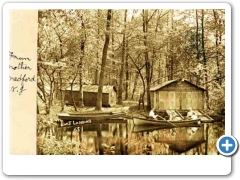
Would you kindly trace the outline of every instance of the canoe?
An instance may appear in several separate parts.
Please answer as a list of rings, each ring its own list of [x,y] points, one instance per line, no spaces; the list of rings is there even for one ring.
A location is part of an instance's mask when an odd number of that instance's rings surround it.
[[[103,111],[96,112],[98,111],[94,112],[89,111],[85,112],[70,112],[66,114],[73,115],[94,115],[92,114],[97,115],[107,115],[115,113],[113,112],[101,112]],[[114,112],[117,113],[122,113],[120,112]]]
[[[205,112],[202,110],[198,109],[194,109],[193,111],[197,117],[197,118],[201,120],[201,123],[211,123],[218,122],[218,120],[214,117],[210,116]],[[162,115],[167,113],[169,117],[169,114],[174,112],[175,113],[175,117],[178,117],[179,119],[186,120],[190,120],[190,119],[186,117],[187,113],[187,111],[181,110],[164,110],[166,111],[162,111],[158,112],[159,116],[160,114]],[[146,117],[148,117],[148,115],[146,115],[140,114]]]
[[[103,120],[110,119],[118,118],[126,116],[126,113],[120,112],[108,112],[104,113],[90,113],[76,114],[60,113],[58,114],[58,118],[64,121],[75,121],[73,120],[81,121],[85,121],[89,120],[94,121],[99,121]]]
[[[199,127],[201,123],[201,121],[200,119],[192,120],[184,120],[178,121],[162,120],[156,120],[152,118],[150,118],[134,117],[133,120],[134,125],[137,126],[154,126],[171,127]]]

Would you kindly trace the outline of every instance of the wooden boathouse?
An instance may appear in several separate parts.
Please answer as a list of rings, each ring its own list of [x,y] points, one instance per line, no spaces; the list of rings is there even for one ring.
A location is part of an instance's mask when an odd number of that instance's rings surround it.
[[[207,91],[203,88],[194,84],[188,80],[184,79],[175,79],[155,86],[150,89],[151,99],[151,103],[154,108],[158,111],[170,109],[181,110],[186,110],[190,108],[188,107],[192,107],[192,109],[204,109],[205,96],[204,92]]]
[[[102,105],[106,107],[110,107],[111,106],[116,105],[117,97],[117,90],[115,86],[111,85],[105,85],[103,86],[102,97]],[[98,85],[83,85],[83,96],[84,106],[94,106],[96,105],[98,90]],[[65,102],[68,102],[68,105],[72,105],[74,104],[71,96],[71,87],[69,87],[64,90],[65,98],[64,97]],[[74,85],[73,88],[73,98],[75,102],[79,102],[80,97],[79,96],[79,85]]]

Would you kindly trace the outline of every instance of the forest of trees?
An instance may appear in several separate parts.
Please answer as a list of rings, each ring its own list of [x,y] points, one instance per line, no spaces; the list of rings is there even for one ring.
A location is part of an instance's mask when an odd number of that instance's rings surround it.
[[[145,105],[147,111],[151,108],[150,95],[150,87],[166,81],[178,78],[184,78],[206,89],[206,109],[217,111],[225,107],[225,10],[209,10],[196,9],[188,10],[158,9],[110,10],[78,10],[72,9],[66,10],[62,9],[60,10],[39,10],[38,15],[38,40],[37,44],[38,48],[38,78],[37,87],[38,103],[44,104],[46,113],[50,113],[51,108],[58,98],[63,111],[65,106],[63,90],[70,86],[72,88],[74,84],[78,84],[79,88],[80,106],[84,106],[83,101],[83,90],[82,86],[85,84],[99,84],[99,94],[95,109],[100,110],[102,105],[101,102],[102,87],[106,84],[115,85],[117,88],[117,103],[121,105],[126,100],[132,100],[137,101],[141,93],[146,100]]]

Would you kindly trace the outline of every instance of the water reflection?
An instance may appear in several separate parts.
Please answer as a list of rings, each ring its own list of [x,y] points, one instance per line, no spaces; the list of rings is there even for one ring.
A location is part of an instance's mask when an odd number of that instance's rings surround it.
[[[75,149],[70,150],[70,154],[106,155],[181,155],[212,155],[219,154],[215,145],[217,140],[224,132],[224,127],[222,123],[203,124],[199,127],[175,128],[162,129],[162,128],[154,126],[134,126],[131,120],[124,121],[116,123],[90,124],[82,125],[78,127],[63,128],[57,127],[55,136],[56,140],[71,143]]]

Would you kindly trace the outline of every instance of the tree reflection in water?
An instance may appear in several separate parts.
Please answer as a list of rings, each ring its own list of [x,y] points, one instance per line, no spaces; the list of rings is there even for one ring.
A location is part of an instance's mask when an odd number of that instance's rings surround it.
[[[83,125],[79,127],[65,128],[58,128],[51,136],[47,136],[43,133],[38,136],[38,141],[37,145],[38,149],[38,154],[55,154],[94,155],[206,155],[213,155],[218,154],[216,146],[217,139],[224,133],[224,127],[221,123],[207,124],[202,124],[201,127],[174,128],[162,129],[158,127],[145,126],[141,127],[134,126],[130,120],[123,123],[90,124]]]

